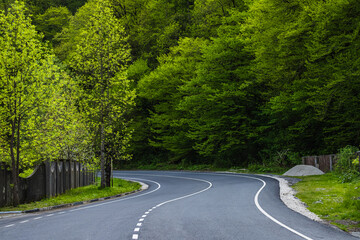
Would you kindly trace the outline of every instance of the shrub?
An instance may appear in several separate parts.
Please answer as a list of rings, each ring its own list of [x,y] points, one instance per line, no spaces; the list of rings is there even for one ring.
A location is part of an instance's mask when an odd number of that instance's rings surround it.
[[[359,172],[356,164],[357,162],[358,161],[354,160],[355,157],[355,153],[359,150],[357,147],[351,146],[347,146],[341,149],[340,149],[338,154],[337,155],[337,160],[335,168],[335,174],[336,172],[339,176],[339,180],[344,183],[346,182],[350,182],[352,181],[359,176]]]

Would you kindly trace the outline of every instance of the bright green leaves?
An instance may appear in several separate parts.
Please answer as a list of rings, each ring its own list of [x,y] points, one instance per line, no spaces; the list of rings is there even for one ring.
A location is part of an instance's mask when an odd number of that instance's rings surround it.
[[[1,160],[10,163],[12,171],[13,195],[14,206],[19,204],[19,191],[18,180],[20,169],[30,167],[36,162],[51,158],[60,158],[60,151],[66,147],[58,145],[62,144],[69,145],[57,136],[66,133],[59,128],[64,126],[63,121],[63,116],[58,110],[67,103],[58,102],[59,94],[60,69],[56,66],[54,55],[40,42],[40,38],[30,20],[25,14],[25,8],[23,3],[16,1],[6,12],[0,12],[0,91],[0,152]]]
[[[38,41],[43,37],[36,33],[28,18],[14,8],[1,16],[1,123],[5,133],[1,145],[10,144],[12,125],[7,123],[22,118],[21,131],[31,136],[32,141],[23,141],[22,149],[33,149],[29,159],[40,153],[47,158],[57,153],[92,157],[92,150],[107,159],[128,159],[127,149],[130,142],[131,126],[135,127],[131,150],[139,161],[146,161],[154,155],[154,161],[184,161],[240,165],[257,158],[268,159],[281,153],[296,152],[302,154],[333,152],[345,145],[358,145],[360,124],[359,115],[359,60],[360,4],[354,0],[307,1],[259,0],[197,0],[193,1],[143,0],[91,0],[72,15],[64,7],[47,7],[60,5],[59,1],[32,1],[27,2],[43,13],[34,17],[37,27],[54,46],[56,54],[73,71],[73,79],[55,67],[53,55]],[[22,111],[13,111],[15,105],[22,107],[29,103],[28,113],[21,118]],[[135,99],[131,88],[135,88],[139,96]],[[89,153],[83,149],[91,142]],[[66,2],[72,5],[83,0]],[[138,105],[130,112],[135,100]],[[59,139],[55,145],[53,139]]]
[[[0,80],[1,98],[0,119],[1,129],[4,129],[1,134],[3,149],[12,158],[15,165],[15,157],[19,165],[34,159],[24,157],[31,155],[29,152],[20,157],[21,152],[33,151],[28,143],[22,144],[23,141],[34,138],[33,130],[38,126],[31,124],[31,119],[40,111],[43,106],[48,104],[46,98],[50,96],[53,92],[53,84],[59,77],[57,73],[58,69],[54,64],[54,57],[41,43],[33,25],[31,25],[30,19],[24,15],[25,8],[23,4],[16,2],[8,11],[7,16],[1,11],[0,22],[1,29],[0,46]]]
[[[126,66],[130,59],[130,51],[124,29],[120,23],[114,16],[109,2],[105,0],[103,1],[90,1],[83,8],[92,8],[91,14],[87,15],[87,22],[83,22],[84,25],[78,29],[81,39],[77,44],[76,48],[71,57],[70,65],[76,74],[78,79],[78,84],[81,90],[81,95],[79,103],[82,112],[86,114],[87,121],[92,131],[94,147],[99,154],[102,172],[102,186],[106,185],[105,184],[104,168],[106,163],[109,167],[111,160],[125,159],[129,157],[125,153],[130,137],[131,132],[128,127],[128,123],[129,119],[127,113],[133,104],[134,92],[129,89],[130,83],[124,74]],[[110,179],[106,178],[107,184],[110,184]]]

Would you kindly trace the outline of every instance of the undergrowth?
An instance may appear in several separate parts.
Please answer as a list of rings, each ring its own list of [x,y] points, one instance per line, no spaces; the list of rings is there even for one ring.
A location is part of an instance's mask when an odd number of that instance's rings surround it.
[[[66,193],[54,197],[43,199],[43,200],[25,204],[22,204],[17,207],[4,207],[0,208],[0,211],[20,211],[46,207],[71,203],[105,197],[112,196],[119,194],[133,191],[138,189],[141,187],[139,183],[126,181],[121,179],[114,178],[114,187],[100,188],[98,184],[91,185],[68,190]]]

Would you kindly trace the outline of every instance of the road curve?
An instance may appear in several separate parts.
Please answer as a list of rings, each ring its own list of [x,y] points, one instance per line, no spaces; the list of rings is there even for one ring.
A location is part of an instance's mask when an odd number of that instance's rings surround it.
[[[150,171],[117,171],[113,174],[118,177],[140,181],[149,185],[148,189],[139,193],[116,199],[70,208],[34,214],[26,214],[8,218],[0,219],[0,240],[33,239],[39,240],[60,239],[108,239],[131,240],[135,239],[148,240],[206,240],[241,239],[248,240],[271,239],[278,240],[305,239],[309,240],[332,239],[337,240],[358,239],[347,233],[311,220],[287,208],[281,201],[279,197],[279,188],[277,180],[262,176],[237,174]]]

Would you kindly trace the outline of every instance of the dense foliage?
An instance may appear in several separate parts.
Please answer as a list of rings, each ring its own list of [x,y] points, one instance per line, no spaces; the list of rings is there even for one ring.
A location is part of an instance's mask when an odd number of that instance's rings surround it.
[[[43,85],[48,81],[39,73],[54,70],[54,89],[45,91],[41,100],[24,115],[24,133],[27,125],[43,123],[43,134],[25,138],[23,149],[37,149],[33,143],[48,142],[51,136],[69,136],[63,145],[86,156],[91,155],[98,159],[104,154],[117,161],[117,166],[136,166],[162,163],[187,165],[206,164],[226,167],[253,164],[268,164],[285,165],[297,163],[300,155],[332,153],[347,145],[360,145],[360,80],[360,36],[360,3],[356,0],[295,1],[272,0],[103,0],[41,1],[27,0],[22,14],[28,19],[25,25],[32,30],[26,36],[33,39],[31,44],[24,44],[24,49],[37,56],[40,48],[48,56],[56,55],[57,59],[46,57],[52,67],[44,67],[37,61],[22,59],[30,69],[40,69],[26,82],[30,88],[37,82]],[[7,59],[11,46],[7,46],[5,19],[11,16],[13,0],[4,0],[0,4],[2,10],[1,31],[1,100],[11,96],[6,84]],[[6,114],[5,103],[1,101],[1,124],[17,119]],[[65,152],[44,144],[44,149],[35,152]],[[45,124],[52,124],[56,134],[46,130]],[[35,42],[43,46],[35,51],[30,50]],[[99,4],[106,5],[106,10],[99,11]],[[25,156],[34,160],[39,158],[33,154]],[[56,124],[52,119],[66,119]],[[2,147],[9,140],[3,138]],[[34,96],[28,100],[35,101],[38,97]],[[63,107],[55,107],[50,104],[59,104]],[[85,151],[87,145],[93,152]],[[131,156],[133,161],[123,161]],[[68,100],[69,109],[64,108]],[[82,133],[70,135],[75,131]]]

